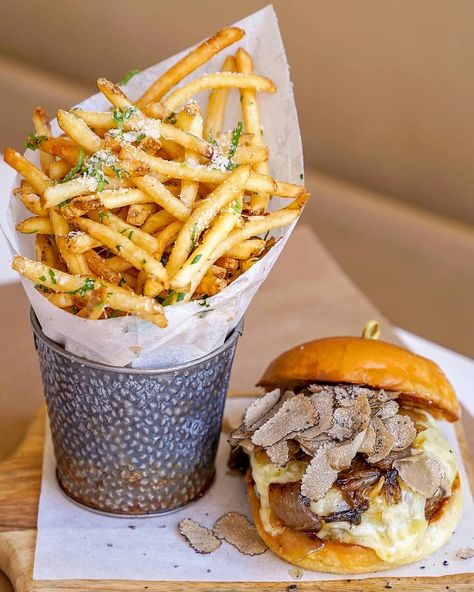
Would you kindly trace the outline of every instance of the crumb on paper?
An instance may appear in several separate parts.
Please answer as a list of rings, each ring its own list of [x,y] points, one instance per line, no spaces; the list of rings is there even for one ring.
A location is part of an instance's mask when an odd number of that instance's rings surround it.
[[[187,518],[179,522],[178,529],[180,533],[188,542],[195,551],[202,554],[208,554],[218,549],[222,542],[208,529],[197,522],[189,518]]]
[[[456,553],[456,558],[464,560],[470,559],[470,558],[474,557],[474,549],[471,547],[468,547],[464,548],[460,548]]]
[[[301,579],[303,575],[303,571],[301,568],[295,567],[293,567],[288,570],[288,574],[294,579]]]
[[[246,516],[236,512],[228,512],[219,518],[216,522],[213,529],[215,535],[220,539],[224,540],[235,547],[242,553],[246,555],[258,555],[262,554],[268,549],[260,538],[254,525],[250,522]]]

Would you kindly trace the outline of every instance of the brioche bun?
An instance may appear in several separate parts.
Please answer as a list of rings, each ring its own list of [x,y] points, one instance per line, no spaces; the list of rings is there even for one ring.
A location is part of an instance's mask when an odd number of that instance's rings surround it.
[[[394,568],[406,563],[411,563],[422,559],[430,555],[440,548],[449,540],[461,517],[462,511],[462,493],[458,473],[453,484],[452,495],[445,501],[430,523],[421,544],[411,556],[397,563],[389,563],[379,558],[374,550],[367,547],[330,540],[324,541],[320,549],[315,550],[317,543],[308,533],[295,531],[287,528],[278,536],[270,534],[266,531],[260,517],[260,506],[250,471],[247,472],[247,492],[255,524],[259,535],[269,548],[278,556],[292,564],[308,570],[342,574],[354,574],[374,572]],[[278,523],[276,516],[272,514],[272,522]]]
[[[426,410],[435,417],[453,421],[460,418],[460,406],[453,388],[438,365],[401,347],[378,340],[354,337],[333,337],[315,340],[295,347],[277,357],[267,369],[258,384],[268,390],[275,388],[292,389],[298,386],[305,386],[312,382],[335,383],[347,383],[400,392],[400,401]]]

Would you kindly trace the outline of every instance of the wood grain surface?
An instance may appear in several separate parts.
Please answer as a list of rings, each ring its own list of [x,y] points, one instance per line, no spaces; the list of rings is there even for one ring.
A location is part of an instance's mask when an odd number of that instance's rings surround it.
[[[56,592],[70,590],[99,590],[104,591],[111,590],[127,592],[141,590],[175,592],[193,591],[200,592],[213,590],[223,592],[259,590],[259,592],[292,590],[291,586],[297,586],[296,590],[311,590],[315,592],[335,592],[343,589],[349,592],[372,592],[390,589],[398,591],[432,591],[445,590],[471,592],[474,588],[474,573],[434,578],[391,578],[383,577],[364,580],[342,580],[331,582],[294,582],[266,583],[170,582],[131,581],[117,580],[46,580],[32,581],[36,532],[36,522],[41,473],[41,468],[44,434],[44,409],[37,415],[20,446],[12,455],[0,463],[0,567],[9,577],[16,592]],[[474,481],[468,450],[462,426],[458,423],[456,427],[472,488]]]

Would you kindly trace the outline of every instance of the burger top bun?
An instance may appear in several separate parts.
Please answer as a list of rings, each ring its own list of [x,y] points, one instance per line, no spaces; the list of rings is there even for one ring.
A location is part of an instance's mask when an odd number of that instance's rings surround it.
[[[428,411],[435,417],[452,421],[460,418],[460,407],[455,391],[438,365],[401,347],[383,341],[356,337],[333,337],[315,340],[295,347],[282,354],[273,361],[267,369],[257,385],[269,390],[276,388],[291,389],[314,382],[331,383],[347,383],[400,392],[400,400]]]

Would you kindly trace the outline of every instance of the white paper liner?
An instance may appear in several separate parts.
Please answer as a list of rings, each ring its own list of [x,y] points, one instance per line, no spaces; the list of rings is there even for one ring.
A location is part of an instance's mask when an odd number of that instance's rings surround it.
[[[44,457],[34,572],[34,580],[86,579],[112,579],[174,581],[277,582],[292,581],[288,571],[292,566],[269,551],[262,555],[251,557],[242,554],[225,542],[213,554],[201,555],[193,551],[178,532],[177,523],[188,516],[210,528],[221,515],[229,511],[237,511],[251,517],[243,477],[229,475],[226,467],[229,451],[226,436],[222,435],[218,453],[216,481],[206,495],[199,501],[177,512],[161,518],[129,519],[102,516],[80,508],[68,499],[61,491],[55,479],[55,461],[48,429]],[[378,577],[386,578],[436,576],[474,572],[474,559],[462,560],[455,558],[459,548],[474,547],[474,506],[454,428],[451,424],[439,421],[440,429],[451,445],[458,462],[464,493],[464,517],[452,537],[442,549],[422,561],[383,572],[355,576],[328,574],[303,570],[302,581],[345,580]],[[232,425],[238,426],[244,409],[252,400],[248,398],[229,399],[226,406],[226,416]]]
[[[165,308],[169,326],[163,330],[134,316],[97,321],[78,318],[57,308],[39,293],[28,280],[22,279],[25,290],[46,335],[71,352],[89,359],[111,365],[147,368],[161,368],[187,362],[205,355],[222,345],[226,337],[239,322],[258,288],[271,270],[293,229],[294,225],[270,233],[280,240],[265,257],[223,291],[209,300],[210,306],[205,308],[197,302],[178,304]],[[303,159],[300,134],[289,69],[276,17],[273,7],[269,6],[235,24],[246,31],[245,37],[236,44],[226,49],[188,77],[185,82],[209,72],[219,71],[225,56],[235,53],[237,46],[243,46],[253,55],[255,71],[273,79],[278,91],[270,96],[260,92],[261,117],[266,141],[270,149],[271,174],[284,181],[302,183]],[[26,217],[31,216],[19,199],[11,194],[8,207],[0,213],[0,222],[13,252],[34,258],[34,238],[16,232],[15,225]],[[163,72],[189,51],[186,50],[134,76],[125,88],[127,95],[134,100]],[[224,129],[232,129],[241,117],[238,91],[231,91]],[[78,105],[87,110],[105,110],[111,107],[108,102],[99,92]],[[278,209],[288,204],[290,200],[274,197],[269,210]],[[202,93],[196,98],[205,109],[207,93]],[[38,153],[27,151],[27,157],[39,164]],[[20,179],[17,175],[12,189],[19,185]]]

